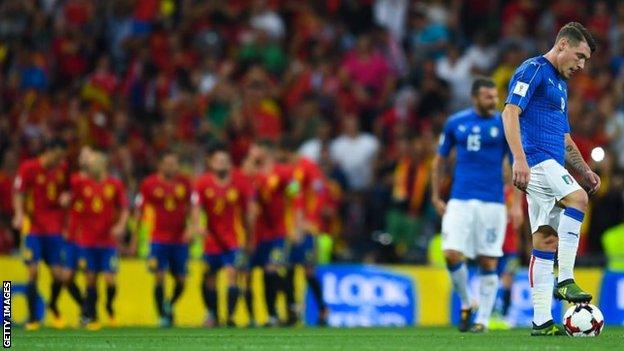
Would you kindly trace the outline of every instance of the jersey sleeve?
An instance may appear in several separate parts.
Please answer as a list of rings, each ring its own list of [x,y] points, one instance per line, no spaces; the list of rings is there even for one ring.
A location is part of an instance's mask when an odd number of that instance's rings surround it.
[[[450,152],[454,146],[456,141],[453,133],[453,129],[451,121],[447,121],[445,124],[444,129],[440,136],[438,150],[438,154],[445,157],[449,155]]]
[[[31,186],[32,182],[32,175],[35,173],[30,170],[29,164],[23,163],[19,168],[16,176],[14,182],[14,187],[17,192],[24,192],[27,188]]]
[[[517,69],[510,81],[508,89],[509,93],[505,104],[513,104],[518,106],[523,111],[524,111],[532,96],[537,88],[541,84],[542,78],[542,74],[541,65],[536,62],[529,62]]]
[[[134,206],[139,209],[143,210],[145,206],[148,201],[149,193],[149,187],[146,181],[143,181],[140,186],[139,192],[138,193],[135,198],[134,202]]]
[[[118,206],[122,209],[124,209],[128,208],[128,200],[124,185],[123,184],[120,180],[116,180],[115,185],[117,189],[116,204]]]
[[[203,189],[202,183],[202,178],[200,178],[193,184],[192,185],[191,204],[195,206],[202,206],[204,205],[203,200],[203,196],[201,196]]]

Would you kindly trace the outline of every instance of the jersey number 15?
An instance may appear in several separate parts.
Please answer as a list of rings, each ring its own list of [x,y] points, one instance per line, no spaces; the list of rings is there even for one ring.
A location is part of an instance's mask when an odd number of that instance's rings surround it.
[[[466,146],[468,151],[479,151],[481,146],[481,135],[479,134],[470,134],[472,135],[468,135],[467,140],[467,146]]]

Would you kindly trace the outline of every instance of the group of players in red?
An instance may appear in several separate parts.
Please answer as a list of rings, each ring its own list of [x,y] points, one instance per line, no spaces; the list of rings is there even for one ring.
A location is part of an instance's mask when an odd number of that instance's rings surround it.
[[[239,297],[243,297],[253,325],[254,318],[250,286],[251,268],[260,267],[264,273],[264,293],[269,316],[267,326],[296,324],[301,316],[294,295],[294,269],[296,265],[304,266],[306,279],[319,307],[319,325],[327,323],[327,309],[322,299],[320,283],[315,274],[316,253],[314,235],[325,230],[337,203],[328,188],[324,174],[315,163],[293,153],[287,140],[278,144],[260,142],[253,145],[240,168],[235,168],[225,144],[213,143],[207,149],[206,172],[193,180],[180,172],[178,154],[169,150],[160,155],[157,171],[142,180],[134,205],[136,219],[150,217],[151,247],[148,267],[155,275],[154,296],[162,327],[174,324],[173,306],[184,291],[187,272],[188,244],[197,234],[203,236],[205,268],[201,288],[203,299],[207,309],[206,326],[216,326],[218,319],[216,277],[217,271],[224,270],[227,278],[227,326],[234,326],[232,315]],[[52,314],[54,326],[63,327],[64,321],[56,303],[63,286],[81,308],[81,323],[88,329],[99,329],[97,310],[98,291],[96,287],[98,276],[103,275],[106,285],[106,309],[110,323],[115,324],[114,298],[117,290],[115,277],[118,266],[118,252],[126,232],[131,209],[123,182],[109,174],[106,154],[86,147],[81,150],[78,161],[79,170],[70,174],[66,160],[66,146],[61,140],[52,140],[38,157],[22,162],[15,180],[13,225],[27,234],[24,246],[24,258],[29,272],[26,292],[29,314],[26,330],[39,329],[41,316],[36,307],[39,297],[37,288],[38,263],[41,259],[50,267],[52,278],[51,291],[47,306]],[[289,315],[286,321],[280,321],[276,308],[276,298],[279,292],[285,293]],[[165,298],[164,279],[168,270],[176,281],[171,298]],[[82,292],[75,282],[75,273],[80,270],[86,274],[86,291]],[[133,245],[136,236],[132,236],[129,246]]]

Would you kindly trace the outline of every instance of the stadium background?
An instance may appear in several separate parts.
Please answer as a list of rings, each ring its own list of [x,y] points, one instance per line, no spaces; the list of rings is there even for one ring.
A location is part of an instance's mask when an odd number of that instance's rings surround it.
[[[73,0],[8,0],[0,2],[0,212],[2,219],[0,250],[12,258],[2,258],[1,274],[17,281],[26,279],[19,261],[19,239],[6,229],[11,216],[10,191],[17,162],[36,154],[47,137],[60,136],[72,144],[72,162],[81,144],[109,149],[112,173],[124,180],[132,197],[140,180],[153,169],[158,152],[171,147],[182,154],[186,171],[193,176],[203,169],[204,145],[215,138],[227,141],[238,162],[253,139],[277,139],[287,133],[301,143],[304,154],[316,158],[342,194],[342,208],[334,234],[333,261],[434,266],[436,258],[427,254],[440,222],[428,201],[429,162],[435,150],[436,138],[448,113],[469,105],[470,80],[477,74],[491,75],[499,88],[502,101],[506,95],[506,85],[515,67],[525,58],[547,50],[559,26],[574,19],[587,25],[600,44],[587,68],[570,83],[569,112],[574,138],[585,157],[602,176],[604,187],[592,198],[590,214],[585,224],[579,264],[601,267],[621,268],[623,244],[603,244],[607,237],[615,243],[624,235],[624,113],[623,108],[624,4],[614,1],[515,1],[469,0],[463,1],[349,0],[299,1]],[[121,270],[118,309],[154,315],[153,306],[139,290],[150,283],[141,260],[146,252],[127,250]],[[437,276],[427,288],[438,287],[448,296],[448,282],[441,268],[405,268]],[[431,321],[424,311],[435,301],[418,294],[421,322]],[[346,150],[335,145],[346,133],[361,142]],[[189,288],[181,303],[195,307],[200,292]],[[602,268],[594,268],[589,284],[598,292]],[[593,148],[602,147],[605,153],[600,163],[590,158]],[[353,165],[345,155],[358,155],[359,163]],[[358,132],[347,122],[355,118],[360,124]],[[519,246],[524,253],[527,235],[523,235]]]

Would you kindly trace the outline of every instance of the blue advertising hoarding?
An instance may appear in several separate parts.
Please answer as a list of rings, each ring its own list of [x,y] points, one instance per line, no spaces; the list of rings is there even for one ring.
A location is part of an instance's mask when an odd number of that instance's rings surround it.
[[[415,325],[416,301],[414,294],[415,288],[412,279],[403,275],[382,267],[361,265],[328,265],[318,267],[317,276],[322,284],[323,297],[329,309],[328,324],[334,327],[402,326]],[[317,321],[317,304],[309,290],[306,295],[305,321],[307,325],[315,325]]]

